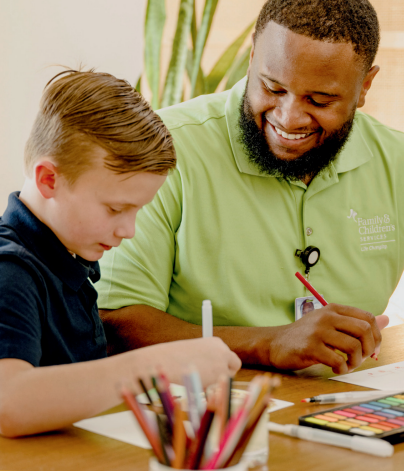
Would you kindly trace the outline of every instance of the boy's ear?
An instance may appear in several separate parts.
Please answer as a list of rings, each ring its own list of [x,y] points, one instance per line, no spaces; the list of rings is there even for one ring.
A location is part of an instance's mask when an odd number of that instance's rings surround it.
[[[56,182],[59,176],[57,171],[57,167],[53,163],[48,160],[42,160],[36,164],[34,170],[35,178],[35,182],[38,190],[44,198],[48,199],[53,197],[55,194],[55,190]]]

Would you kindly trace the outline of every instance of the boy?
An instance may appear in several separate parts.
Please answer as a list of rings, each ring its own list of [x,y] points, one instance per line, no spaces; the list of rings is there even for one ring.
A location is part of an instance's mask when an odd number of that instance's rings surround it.
[[[49,83],[45,89],[38,114],[26,147],[24,164],[26,177],[21,193],[11,193],[8,207],[0,222],[0,434],[11,437],[37,433],[59,428],[93,415],[118,404],[120,399],[116,386],[122,380],[149,376],[151,368],[160,365],[169,373],[171,381],[180,382],[184,364],[193,363],[199,369],[204,385],[214,382],[220,374],[234,374],[241,365],[240,360],[217,338],[166,343],[106,358],[106,338],[98,314],[95,291],[89,279],[94,283],[100,278],[98,261],[104,252],[120,244],[123,239],[133,237],[137,212],[151,200],[176,162],[171,136],[162,122],[145,101],[129,84],[108,74],[89,72],[66,71],[63,77]]]

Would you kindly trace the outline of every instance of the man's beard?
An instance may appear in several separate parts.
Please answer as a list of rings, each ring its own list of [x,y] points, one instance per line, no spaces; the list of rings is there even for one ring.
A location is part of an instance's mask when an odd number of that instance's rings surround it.
[[[324,139],[323,143],[316,146],[294,159],[288,160],[278,158],[269,146],[264,133],[264,125],[259,129],[254,119],[250,103],[247,96],[247,87],[240,104],[239,133],[239,139],[250,161],[256,165],[261,173],[277,177],[281,177],[292,181],[303,180],[307,177],[312,178],[330,165],[335,160],[347,141],[353,126],[355,111],[355,107],[346,122],[338,129],[332,132],[329,136]]]

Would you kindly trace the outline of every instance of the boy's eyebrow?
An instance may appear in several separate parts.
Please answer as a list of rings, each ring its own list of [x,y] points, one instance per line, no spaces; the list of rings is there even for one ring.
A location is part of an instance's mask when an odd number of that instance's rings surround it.
[[[309,93],[313,95],[314,94],[321,95],[329,97],[339,97],[339,95],[338,94],[334,94],[318,91],[310,91]],[[285,87],[285,85],[284,85],[275,79],[265,74],[262,74],[262,78],[263,77],[268,80],[279,85],[283,87]]]
[[[122,201],[116,201],[112,202],[106,203],[113,206],[128,207],[139,207],[137,206],[139,205],[128,202]]]

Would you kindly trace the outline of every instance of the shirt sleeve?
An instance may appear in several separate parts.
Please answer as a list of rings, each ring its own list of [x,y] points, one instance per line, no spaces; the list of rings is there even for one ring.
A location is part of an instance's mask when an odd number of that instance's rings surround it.
[[[95,286],[98,292],[98,307],[106,309],[118,309],[122,307],[139,304],[145,304],[166,312],[169,302],[169,291],[172,278],[175,259],[176,245],[176,235],[181,222],[182,190],[180,172],[176,169],[170,174],[152,202],[143,208],[137,215],[135,236],[130,240],[124,240],[119,247],[107,252],[100,261],[101,271],[101,279]]]
[[[42,288],[39,279],[35,280],[34,270],[17,257],[2,257],[0,261],[0,359],[9,358],[20,359],[28,362],[35,366],[39,366],[42,354],[41,341],[41,314],[44,310],[41,295]]]

